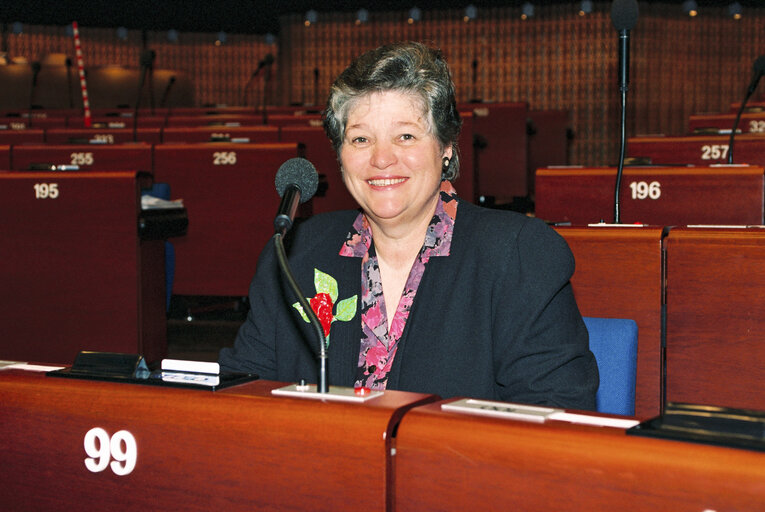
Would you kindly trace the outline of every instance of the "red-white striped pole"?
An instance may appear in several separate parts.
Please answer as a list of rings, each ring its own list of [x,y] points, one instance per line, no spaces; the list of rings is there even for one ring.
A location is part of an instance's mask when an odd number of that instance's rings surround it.
[[[77,21],[73,21],[72,23],[78,69],[84,109],[84,125],[86,128],[90,128],[92,124],[91,112],[89,103],[84,66]]]

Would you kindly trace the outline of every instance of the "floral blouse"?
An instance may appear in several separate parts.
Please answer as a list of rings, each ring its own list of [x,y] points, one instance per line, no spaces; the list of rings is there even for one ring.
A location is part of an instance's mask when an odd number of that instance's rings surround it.
[[[418,288],[430,257],[449,255],[457,207],[456,192],[450,182],[443,180],[435,213],[426,232],[424,243],[412,266],[389,331],[379,266],[372,242],[372,233],[367,220],[362,212],[356,219],[353,227],[340,251],[341,256],[362,258],[361,273],[361,312],[362,334],[355,386],[373,389],[385,389],[388,375],[393,363],[399,341],[402,335]]]

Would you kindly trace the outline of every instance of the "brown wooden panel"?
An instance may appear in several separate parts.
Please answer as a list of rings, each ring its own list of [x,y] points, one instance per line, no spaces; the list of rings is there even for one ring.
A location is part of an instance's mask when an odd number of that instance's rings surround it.
[[[27,145],[15,146],[12,150],[12,170],[27,170],[34,164],[69,165],[78,165],[80,170],[86,171],[138,170],[150,172],[152,168],[152,146],[144,143],[130,144],[115,144]]]
[[[628,157],[648,159],[650,163],[657,165],[699,165],[722,164],[727,163],[729,139],[729,135],[698,135],[694,136],[654,136],[636,137],[628,139],[627,152]],[[734,163],[739,164],[765,165],[765,136],[757,134],[743,134],[735,136]]]
[[[174,127],[211,126],[223,127],[252,126],[263,125],[263,118],[253,110],[252,114],[223,114],[201,115],[192,115],[188,116],[175,114],[170,116],[166,119],[167,126]]]
[[[654,416],[660,413],[662,273],[662,228],[652,227],[627,227],[555,227],[556,231],[564,237],[572,250],[576,261],[576,270],[571,280],[576,300],[582,315],[586,316],[634,319],[638,325],[638,347],[636,397],[636,415],[642,417]]]
[[[10,161],[11,149],[10,145],[0,145],[0,170],[9,170],[11,167]]]
[[[709,167],[625,167],[620,188],[620,222],[659,225],[712,224],[763,224],[764,186],[763,168],[759,166],[717,166]],[[562,169],[538,169],[537,175],[536,216],[552,222],[570,222],[577,224],[614,221],[614,192],[616,176],[616,168],[566,168]]]
[[[698,114],[689,116],[689,132],[693,133],[699,130],[726,130],[729,135],[736,117],[733,112],[728,114]],[[736,128],[743,133],[761,133],[765,132],[765,112],[743,113]]]
[[[405,415],[397,432],[395,464],[395,509],[402,512],[430,510],[451,511],[559,510],[574,511],[612,510],[628,511],[667,510],[699,511],[708,510],[759,510],[765,496],[765,454],[760,452],[630,436],[620,428],[588,427],[552,421],[541,424],[521,421],[496,419],[442,412],[436,404],[414,408]]]
[[[569,161],[568,157],[570,142],[570,114],[568,110],[530,110],[528,114],[530,122],[530,131],[528,145],[528,168],[527,177],[529,188],[529,193],[533,198],[535,194],[535,176],[536,170],[543,167],[567,165]]]
[[[165,286],[163,241],[139,241],[138,224],[141,182],[150,182],[150,177],[125,172],[97,173],[0,172],[0,238],[0,308],[4,319],[0,333],[0,359],[43,360],[70,364],[80,350],[143,353],[149,361],[162,357],[166,352]],[[56,196],[36,197],[35,185],[56,185]]]
[[[32,129],[15,130],[13,129],[0,129],[0,144],[7,145],[12,145],[30,143],[34,143],[39,144],[45,142],[45,131],[40,128],[34,128]]]
[[[674,228],[666,239],[667,257],[666,291],[667,303],[667,401],[713,404],[733,407],[761,409],[765,403],[765,293],[765,273],[762,268],[765,257],[765,233],[760,229],[726,229]]]
[[[37,117],[45,114],[39,113],[30,118],[27,112],[22,112],[17,116],[12,116],[0,117],[0,129],[24,130],[27,129],[37,129],[58,128],[66,126],[67,121],[67,117]]]
[[[154,128],[140,127],[134,131],[127,122],[128,127],[122,128],[67,128],[47,129],[45,133],[45,142],[49,144],[68,144],[72,143],[85,144],[91,143],[96,144],[116,144],[127,143],[136,141],[152,144],[161,142],[161,128],[158,127]]]
[[[183,199],[189,218],[187,235],[173,241],[176,251],[174,293],[184,295],[246,296],[259,254],[274,232],[273,221],[280,199],[274,185],[274,178],[279,167],[289,158],[300,156],[297,144],[264,144],[199,143],[195,144],[161,144],[154,147],[154,176],[156,181],[169,183],[174,197]]]
[[[387,391],[383,396],[358,404],[274,397],[270,391],[282,384],[261,380],[216,392],[55,378],[16,370],[0,371],[0,448],[3,454],[0,488],[4,508],[15,510],[68,510],[86,508],[107,510],[345,510],[359,506],[376,511],[390,509],[388,493],[392,478],[389,454],[394,430],[407,408],[435,399],[432,395]],[[94,427],[102,428],[111,436],[124,429],[137,441],[136,466],[129,475],[117,476],[110,468],[95,474],[85,467],[84,437]]]
[[[495,197],[501,202],[509,201],[516,197],[524,197],[528,195],[527,170],[527,119],[528,105],[522,102],[512,103],[478,104],[471,106],[473,113],[473,129],[479,144],[476,148],[476,170],[478,181],[477,195]],[[461,111],[468,105],[462,104]]]
[[[187,143],[202,142],[212,142],[214,138],[220,141],[238,139],[246,143],[274,143],[279,142],[279,128],[270,126],[227,126],[222,126],[165,127],[162,131],[162,138],[163,142],[183,142]]]

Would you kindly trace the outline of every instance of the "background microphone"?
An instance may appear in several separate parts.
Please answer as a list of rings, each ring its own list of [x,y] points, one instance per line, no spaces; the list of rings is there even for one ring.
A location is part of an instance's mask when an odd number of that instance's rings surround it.
[[[301,158],[293,158],[284,162],[278,171],[275,180],[276,188],[282,199],[274,224],[276,229],[273,239],[278,263],[289,285],[296,297],[315,332],[316,338],[319,342],[319,349],[309,343],[309,347],[318,358],[318,373],[317,392],[326,394],[329,390],[327,365],[328,361],[326,339],[322,325],[309,303],[291,271],[284,246],[283,239],[286,232],[291,226],[299,202],[304,202],[311,198],[318,188],[318,175],[315,168],[308,160]]]
[[[740,118],[747,102],[756,89],[760,79],[765,73],[765,55],[762,55],[755,60],[753,67],[753,75],[747,91],[746,95],[739,108],[731,131],[729,142],[728,158],[727,163],[729,164],[733,164],[733,154],[734,140]]]
[[[621,127],[620,154],[616,179],[614,209],[614,223],[620,224],[620,203],[619,198],[621,181],[626,151],[626,96],[629,80],[629,31],[636,25],[638,16],[638,5],[637,0],[614,0],[612,4],[611,13],[612,22],[619,35],[619,52],[618,82],[621,95]]]
[[[165,107],[168,97],[169,99],[170,92],[176,80],[175,75],[171,75],[166,86],[161,99],[160,104],[160,108]]]
[[[36,90],[38,81],[38,77],[41,67],[41,63],[36,61],[31,63],[32,74],[32,78],[30,92],[30,98],[28,118],[27,126],[30,128],[32,127],[32,110],[36,108],[34,103]]]
[[[248,81],[243,88],[242,97],[242,105],[246,106],[247,95],[249,87],[253,81],[258,75],[261,70],[265,67],[269,67],[273,64],[274,60],[273,55],[269,53],[260,61],[255,71],[251,75]]]
[[[275,184],[277,191],[282,199],[274,222],[275,232],[284,235],[292,226],[298,204],[306,202],[315,194],[318,187],[318,175],[314,166],[307,160],[303,158],[293,158],[286,161],[279,169],[275,178]]]

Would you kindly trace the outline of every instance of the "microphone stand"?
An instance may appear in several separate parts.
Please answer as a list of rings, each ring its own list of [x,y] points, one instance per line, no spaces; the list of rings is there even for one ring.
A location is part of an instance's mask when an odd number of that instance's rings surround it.
[[[620,151],[616,178],[615,187],[614,218],[614,224],[620,224],[620,188],[626,151],[626,107],[627,85],[621,87],[621,107],[620,128],[621,132],[620,139]]]
[[[291,271],[289,265],[283,243],[283,237],[286,229],[282,228],[275,233],[273,237],[275,245],[277,258],[279,265],[287,280],[290,287],[297,297],[299,302],[316,333],[317,338],[320,340],[320,348],[317,355],[315,348],[311,347],[312,352],[318,356],[319,362],[318,370],[319,370],[317,389],[318,393],[328,393],[327,369],[328,363],[328,356],[326,350],[326,338],[321,324],[306,298],[304,293],[300,288]],[[285,194],[285,199],[290,194]]]
[[[748,88],[744,99],[739,108],[732,128],[729,140],[729,145],[727,163],[732,166],[733,162],[733,158],[734,140],[738,125],[746,104],[756,89],[759,81],[765,69],[765,56],[761,56],[755,61],[754,68],[754,76]]]

